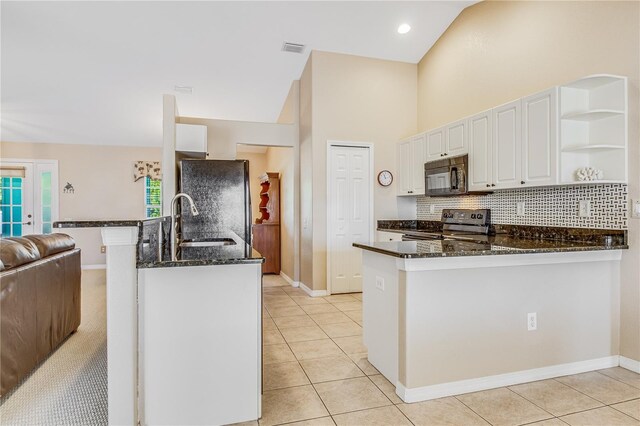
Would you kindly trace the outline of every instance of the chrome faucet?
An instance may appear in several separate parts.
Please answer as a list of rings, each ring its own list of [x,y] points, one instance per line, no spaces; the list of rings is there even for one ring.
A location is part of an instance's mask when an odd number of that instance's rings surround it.
[[[177,227],[176,214],[175,210],[176,208],[176,202],[179,198],[183,197],[187,199],[190,205],[191,212],[193,216],[197,216],[199,213],[192,198],[188,194],[182,193],[177,193],[173,198],[171,202],[171,223],[170,238],[171,260],[176,262],[177,258],[177,244],[176,225]]]

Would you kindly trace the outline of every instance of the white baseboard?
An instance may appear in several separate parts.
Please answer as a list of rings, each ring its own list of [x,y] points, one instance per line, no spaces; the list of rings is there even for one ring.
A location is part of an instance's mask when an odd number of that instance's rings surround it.
[[[640,374],[640,361],[637,361],[623,356],[619,356],[619,366],[634,372]]]
[[[91,270],[106,269],[106,264],[92,264],[88,265],[83,265],[82,264],[81,269],[86,270]]]
[[[293,287],[299,287],[300,283],[291,279],[288,275],[281,271],[280,272],[280,276],[286,281]]]
[[[312,290],[308,287],[302,282],[299,282],[299,287],[303,289],[309,296],[314,297],[319,297],[328,295],[326,290]]]
[[[504,374],[446,383],[429,386],[408,389],[399,383],[396,388],[396,392],[401,399],[407,403],[411,403],[484,390],[519,384],[590,371],[618,366],[619,362],[619,355],[602,358],[533,369]]]

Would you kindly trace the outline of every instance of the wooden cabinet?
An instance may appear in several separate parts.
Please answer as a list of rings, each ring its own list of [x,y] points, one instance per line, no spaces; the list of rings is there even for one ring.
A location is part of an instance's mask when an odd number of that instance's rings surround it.
[[[281,249],[280,238],[280,195],[279,174],[269,172],[262,181],[260,187],[260,197],[261,201],[259,206],[261,217],[257,218],[253,227],[253,232],[252,243],[254,248],[265,257],[265,262],[262,269],[263,273],[267,273],[280,274],[280,268]]]
[[[398,189],[397,191],[398,195],[408,195],[412,196],[425,194],[424,170],[425,156],[427,147],[425,134],[419,134],[398,143],[397,151],[398,161],[397,169]]]
[[[467,119],[463,119],[427,133],[427,144],[426,163],[447,157],[463,155],[468,153]]]

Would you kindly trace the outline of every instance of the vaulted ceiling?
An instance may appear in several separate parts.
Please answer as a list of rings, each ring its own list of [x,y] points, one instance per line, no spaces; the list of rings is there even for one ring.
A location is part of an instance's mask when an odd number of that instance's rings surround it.
[[[378,1],[206,2],[169,1],[165,2],[23,2],[1,1],[1,137],[2,141],[160,146],[162,138],[162,93],[176,94],[180,115],[212,118],[270,122],[276,120],[292,81],[299,78],[311,49],[417,63],[461,11],[474,1]],[[307,45],[303,54],[288,53],[281,50],[284,41]],[[396,30],[401,23],[409,23],[413,29],[401,36]],[[192,94],[175,92],[175,86],[191,86]]]

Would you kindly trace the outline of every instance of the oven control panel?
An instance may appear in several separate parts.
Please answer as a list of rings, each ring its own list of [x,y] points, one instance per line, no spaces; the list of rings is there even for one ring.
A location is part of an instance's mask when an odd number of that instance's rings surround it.
[[[481,226],[486,225],[490,223],[490,209],[443,209],[442,213],[441,222],[445,224],[459,224]]]

